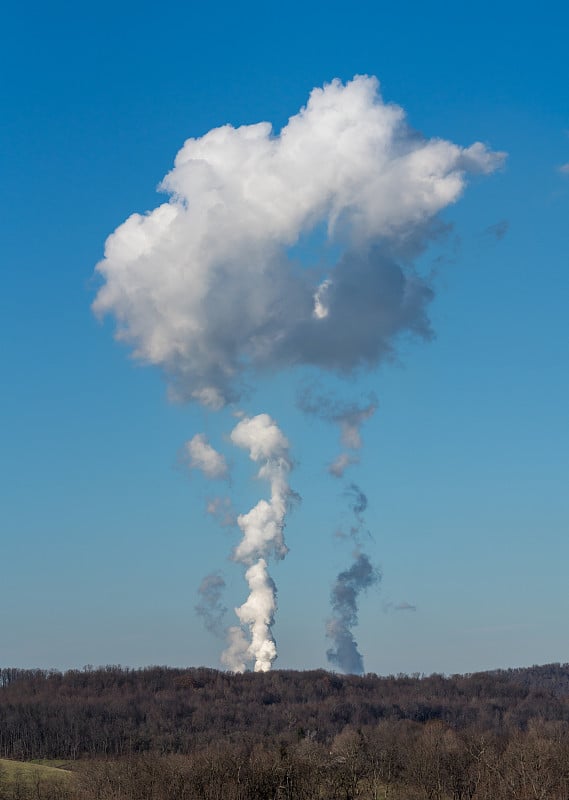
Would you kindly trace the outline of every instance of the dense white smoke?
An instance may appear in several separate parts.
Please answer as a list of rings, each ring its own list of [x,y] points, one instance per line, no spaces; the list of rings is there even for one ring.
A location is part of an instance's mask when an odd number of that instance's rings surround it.
[[[253,661],[255,671],[268,671],[277,656],[276,645],[271,631],[276,607],[276,587],[269,574],[266,558],[273,556],[282,560],[288,551],[284,541],[284,528],[291,492],[288,483],[288,474],[291,468],[289,453],[289,444],[277,425],[268,414],[261,414],[254,417],[244,417],[231,432],[231,440],[237,446],[248,450],[251,460],[261,463],[257,476],[268,481],[271,489],[270,500],[261,499],[249,512],[238,516],[237,523],[243,534],[242,540],[235,549],[233,559],[248,566],[245,576],[250,592],[247,601],[235,610],[242,627],[236,626],[229,629],[228,646],[222,657],[222,662],[234,671],[243,671],[249,661]],[[250,640],[245,633],[245,628],[249,630]]]
[[[276,586],[269,575],[266,561],[262,557],[246,571],[245,575],[250,591],[249,597],[243,605],[236,609],[236,613],[242,624],[249,627],[251,638],[247,653],[248,658],[254,659],[254,670],[264,672],[269,670],[277,656],[277,651],[271,628],[273,624],[276,607]]]
[[[427,337],[430,331],[426,310],[433,293],[428,281],[415,273],[411,261],[424,245],[433,216],[460,197],[468,174],[494,171],[503,158],[477,143],[465,149],[442,139],[426,139],[408,126],[402,108],[382,101],[377,79],[361,75],[344,85],[338,80],[311,92],[307,105],[276,135],[268,122],[234,128],[228,124],[184,144],[161,187],[171,198],[150,213],[132,215],[107,239],[104,258],[96,268],[103,281],[93,306],[97,315],[114,314],[118,338],[132,344],[137,358],[165,369],[174,396],[195,400],[215,410],[240,394],[244,372],[306,364],[344,373],[393,355],[394,337],[406,330]],[[302,266],[290,249],[316,230],[336,245],[339,257],[324,275]]]

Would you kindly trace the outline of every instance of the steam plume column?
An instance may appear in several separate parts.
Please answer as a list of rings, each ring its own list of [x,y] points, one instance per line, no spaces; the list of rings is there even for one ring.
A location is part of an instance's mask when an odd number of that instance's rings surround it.
[[[221,661],[234,671],[244,671],[247,661],[254,661],[254,671],[269,671],[278,654],[272,631],[276,606],[276,586],[269,574],[267,560],[271,556],[281,560],[289,552],[284,541],[285,518],[291,493],[288,480],[291,463],[289,456],[289,442],[269,415],[261,414],[254,417],[242,419],[231,433],[231,440],[237,446],[247,450],[252,460],[261,463],[257,476],[269,482],[271,489],[270,500],[261,499],[248,513],[239,515],[237,522],[244,536],[233,554],[234,560],[248,566],[245,576],[250,592],[246,602],[235,610],[241,625],[230,628],[228,633],[229,643]],[[248,628],[248,640],[244,628]]]

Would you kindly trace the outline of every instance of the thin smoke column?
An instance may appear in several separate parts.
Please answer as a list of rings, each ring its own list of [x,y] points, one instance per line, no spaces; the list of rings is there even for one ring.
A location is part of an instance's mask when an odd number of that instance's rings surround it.
[[[199,600],[195,608],[196,612],[202,619],[207,630],[217,636],[223,636],[223,621],[228,608],[222,603],[223,592],[226,586],[225,581],[221,574],[215,572],[204,577],[198,589]]]
[[[352,630],[358,623],[358,602],[360,593],[381,580],[379,570],[372,566],[368,556],[360,551],[361,537],[365,524],[364,515],[368,505],[367,496],[355,482],[350,482],[344,492],[354,517],[348,534],[358,547],[354,562],[350,568],[340,572],[336,579],[331,592],[332,617],[327,621],[326,634],[335,645],[327,650],[328,661],[347,673],[362,674],[364,669],[363,660]],[[305,387],[298,397],[298,406],[306,413],[340,426],[342,443],[347,450],[360,450],[363,445],[361,431],[362,424],[374,415],[378,405],[376,397],[372,394],[365,405],[343,402]],[[343,452],[328,466],[328,473],[340,479],[348,466],[358,462],[359,458],[348,452]],[[344,533],[340,531],[337,535],[344,537]]]
[[[356,483],[352,482],[345,488],[344,495],[349,498],[350,507],[354,515],[355,520],[350,529],[349,534],[359,547],[361,543],[361,538],[360,534],[364,531],[365,522],[364,515],[368,505],[368,501],[367,497],[360,487]],[[368,535],[371,536],[368,530]]]
[[[367,555],[361,553],[356,555],[354,562],[350,568],[339,573],[332,589],[331,595],[332,617],[327,624],[327,635],[333,642],[333,646],[327,652],[328,661],[346,673],[363,674],[364,670],[363,656],[359,651],[352,629],[358,624],[358,599],[361,592],[378,583],[380,579],[380,572],[373,567]]]
[[[331,593],[332,617],[327,621],[326,634],[335,645],[327,650],[328,661],[347,673],[362,674],[364,670],[363,660],[352,630],[358,623],[358,603],[360,593],[378,583],[381,576],[379,570],[371,564],[369,557],[361,551],[361,535],[365,525],[364,514],[368,505],[368,498],[358,485],[352,482],[347,487],[344,493],[348,500],[355,519],[349,531],[350,536],[357,546],[354,562],[350,568],[340,572],[335,581]]]
[[[240,625],[231,627],[228,632],[228,646],[222,656],[222,663],[234,671],[244,671],[248,662],[254,661],[254,671],[269,671],[277,655],[277,648],[272,632],[276,607],[276,586],[269,574],[267,558],[283,559],[288,551],[284,539],[285,520],[291,495],[288,478],[292,464],[289,455],[289,443],[275,422],[266,414],[260,414],[254,417],[246,417],[239,422],[231,433],[231,440],[237,446],[247,450],[251,459],[261,465],[256,476],[269,482],[271,492],[269,500],[262,499],[247,513],[238,516],[237,523],[244,536],[235,549],[233,556],[234,560],[247,566],[245,577],[249,587],[249,595],[244,604],[235,609]]]
[[[376,412],[378,405],[377,398],[372,394],[365,405],[342,402],[326,394],[318,393],[312,388],[306,386],[298,395],[297,404],[304,413],[315,416],[325,421],[339,425],[341,432],[341,442],[345,449],[328,466],[328,471],[333,477],[342,478],[347,468],[360,462],[358,452],[362,446],[361,428],[364,422],[371,418]]]

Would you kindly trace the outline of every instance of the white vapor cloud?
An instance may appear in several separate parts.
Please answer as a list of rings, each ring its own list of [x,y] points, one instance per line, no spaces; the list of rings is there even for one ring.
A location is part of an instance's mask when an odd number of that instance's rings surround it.
[[[470,175],[494,172],[506,157],[477,142],[465,148],[440,138],[426,138],[408,125],[403,108],[383,101],[376,78],[363,75],[345,83],[338,80],[312,90],[305,106],[277,133],[267,121],[235,128],[228,124],[185,142],[160,187],[168,199],[145,214],[134,213],[107,238],[104,255],[96,269],[101,282],[92,307],[97,317],[113,316],[117,339],[129,345],[137,359],[164,371],[171,399],[198,403],[214,412],[238,401],[259,373],[306,366],[346,376],[394,358],[399,337],[409,334],[428,339],[432,334],[428,311],[433,296],[432,277],[420,274],[414,264],[442,225],[437,215],[460,198]],[[270,496],[235,518],[228,499],[210,499],[207,510],[223,524],[236,522],[243,535],[232,556],[243,568],[249,591],[246,601],[235,609],[238,624],[228,629],[222,663],[233,670],[269,671],[278,653],[272,631],[277,593],[267,562],[286,557],[285,520],[294,494],[288,484],[292,463],[288,440],[268,413],[250,417],[235,409],[237,420],[230,439],[257,464],[257,477],[270,485]],[[379,573],[365,554],[357,552],[351,567],[338,574],[331,593],[332,614],[328,624],[329,662],[350,673],[363,671],[363,660],[354,637],[360,593],[379,581]],[[378,409],[374,396],[362,405],[306,395],[303,409],[339,425],[343,451],[327,468],[338,479],[359,459],[362,426]],[[212,479],[228,479],[227,459],[200,432],[183,445],[185,463]],[[217,634],[224,624],[223,578],[214,572],[200,585],[197,612]],[[356,520],[349,534],[358,541],[368,498],[354,483],[346,488]],[[491,234],[500,239],[507,228],[495,225]]]
[[[245,671],[249,657],[248,652],[250,644],[243,629],[239,626],[231,626],[227,632],[227,646],[221,655],[220,659],[222,664],[232,671],[241,673]]]
[[[236,425],[231,434],[231,440],[238,447],[249,450],[250,458],[256,462],[263,460],[285,460],[288,464],[288,456],[289,442],[269,415],[263,413],[251,418],[245,417]]]
[[[359,75],[344,85],[338,80],[312,91],[307,103],[278,134],[267,121],[235,128],[228,124],[185,142],[161,187],[170,199],[146,214],[133,214],[107,238],[104,258],[96,267],[102,283],[92,307],[97,315],[113,314],[117,325],[116,337],[130,344],[139,360],[162,367],[168,377],[171,394],[180,400],[195,400],[214,410],[241,395],[245,373],[304,364],[345,373],[392,357],[395,337],[406,331],[427,338],[431,333],[426,311],[433,294],[429,281],[416,273],[411,262],[426,244],[434,216],[461,197],[468,173],[491,173],[504,159],[478,142],[465,148],[441,139],[426,139],[408,126],[403,109],[382,100],[377,79]],[[316,230],[322,230],[341,254],[325,275],[301,266],[291,249]]]
[[[247,450],[252,460],[261,463],[257,476],[269,482],[271,489],[270,500],[261,499],[249,512],[238,516],[237,523],[244,537],[234,550],[233,559],[248,566],[245,577],[249,586],[249,596],[245,603],[234,610],[241,624],[228,630],[228,647],[222,656],[222,663],[235,671],[243,671],[249,659],[254,661],[254,671],[268,671],[277,656],[277,650],[271,629],[276,608],[276,587],[268,572],[266,557],[284,558],[288,551],[284,538],[285,517],[289,506],[291,492],[288,482],[288,474],[292,465],[288,450],[288,441],[272,418],[266,414],[260,414],[254,417],[243,417],[231,432],[231,440],[237,446]],[[244,627],[248,628],[250,639],[246,635]]]
[[[250,593],[245,603],[235,610],[237,615],[243,625],[248,625],[251,633],[251,642],[248,648],[247,655],[255,660],[254,671],[269,671],[277,655],[277,649],[271,630],[274,620],[274,615],[276,608],[276,587],[268,572],[266,561],[261,558],[246,571],[245,577],[249,585]]]
[[[226,478],[228,474],[228,468],[224,456],[217,451],[208,442],[205,434],[196,434],[193,438],[185,443],[184,448],[184,453],[190,468],[202,471],[205,476],[211,479],[215,479]]]
[[[252,461],[263,461],[258,473],[258,477],[269,481],[271,488],[271,497],[269,501],[263,499],[246,514],[238,515],[237,522],[243,533],[243,539],[234,552],[234,559],[245,564],[260,556],[274,555],[278,558],[284,558],[288,550],[284,542],[284,521],[287,510],[290,493],[288,482],[288,475],[291,465],[288,455],[288,441],[268,414],[260,414],[254,417],[242,419],[231,433],[231,439],[234,444],[249,451]]]

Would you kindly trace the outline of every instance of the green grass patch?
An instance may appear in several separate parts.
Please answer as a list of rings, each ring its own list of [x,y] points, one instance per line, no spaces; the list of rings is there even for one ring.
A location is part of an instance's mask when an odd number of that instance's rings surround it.
[[[73,762],[63,759],[33,759],[28,762],[15,762],[18,763],[26,763],[34,765],[44,766],[56,768],[61,769],[68,772],[73,770]]]
[[[45,761],[25,762],[7,759],[0,759],[0,784],[14,784],[19,783],[25,786],[32,786],[39,783],[63,784],[67,785],[74,777],[70,771],[61,767],[66,762],[58,761]]]

